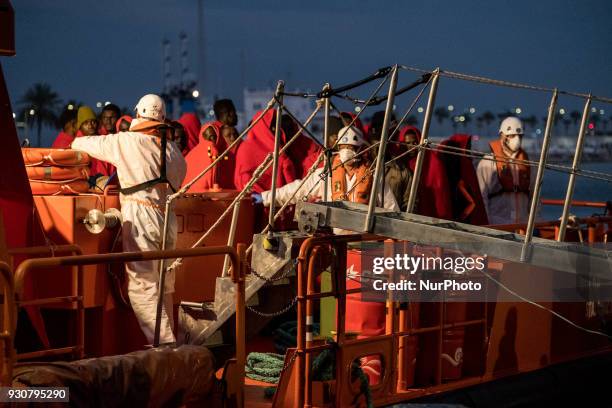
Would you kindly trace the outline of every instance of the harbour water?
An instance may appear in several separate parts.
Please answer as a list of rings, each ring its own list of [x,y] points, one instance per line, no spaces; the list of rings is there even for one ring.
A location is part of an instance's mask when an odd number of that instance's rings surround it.
[[[574,194],[574,200],[597,201],[604,201],[612,200],[612,183],[610,182],[577,176]],[[568,174],[550,170],[546,170],[542,187],[542,197],[553,199],[564,199],[566,192],[569,176]],[[581,169],[605,173],[612,174],[612,162],[592,162],[581,164]],[[542,219],[550,220],[560,218],[562,211],[562,206],[542,206],[540,213]],[[592,208],[583,208],[577,207],[572,209],[571,213],[578,216],[589,216],[595,214],[601,214],[603,210]]]

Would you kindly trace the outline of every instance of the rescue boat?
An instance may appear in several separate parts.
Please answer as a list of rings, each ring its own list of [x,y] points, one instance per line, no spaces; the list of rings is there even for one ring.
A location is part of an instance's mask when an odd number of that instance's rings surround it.
[[[427,138],[439,77],[470,79],[467,75],[437,70],[422,72],[423,77],[406,88],[397,89],[398,72],[411,67],[386,67],[356,84],[321,90],[319,107],[297,132],[309,134],[308,124],[323,106],[328,117],[331,98],[343,91],[373,80],[390,79],[389,95],[380,98],[388,116],[396,94],[421,86],[430,90],[408,213],[394,213],[369,205],[342,201],[300,202],[294,210],[299,229],[282,231],[274,223],[285,209],[271,210],[265,230],[255,230],[261,216],[247,192],[267,167],[277,168],[279,151],[265,158],[246,189],[188,192],[193,179],[172,197],[179,224],[177,249],[136,253],[121,251],[118,187],[108,185],[103,192],[89,191],[82,167],[88,157],[70,150],[20,149],[4,78],[0,77],[0,126],[4,147],[0,152],[3,173],[13,176],[0,179],[0,266],[3,297],[0,377],[3,386],[24,389],[63,387],[69,392],[61,398],[77,406],[126,406],[193,406],[303,407],[385,406],[411,401],[450,401],[472,406],[540,406],[554,401],[601,404],[611,404],[601,373],[612,368],[611,301],[596,294],[610,280],[612,263],[607,241],[612,228],[611,203],[572,200],[573,176],[587,175],[579,170],[584,128],[579,136],[567,196],[564,200],[541,199],[539,186],[534,193],[535,203],[565,206],[561,220],[536,221],[534,206],[527,224],[479,226],[413,214],[424,152],[434,147]],[[462,296],[460,286],[448,289],[442,299],[366,301],[367,275],[364,270],[373,246],[387,248],[387,243],[409,255],[488,254],[487,268],[474,281],[486,288],[487,297],[473,302]],[[131,310],[125,287],[123,262],[163,258],[176,272],[175,316],[178,347],[148,347]],[[587,293],[578,301],[533,300],[519,290],[522,281],[555,293],[555,271],[589,281]],[[553,121],[550,114],[540,160],[534,163],[540,183]],[[281,81],[265,110],[283,111],[283,85]],[[584,218],[568,217],[572,205],[593,208],[601,214]],[[374,178],[380,175],[388,135],[384,130]],[[334,236],[333,228],[360,232]],[[557,91],[553,89],[550,112],[554,112]],[[586,113],[593,95],[583,95]],[[221,153],[200,176],[222,159]],[[463,148],[451,153],[473,154]]]

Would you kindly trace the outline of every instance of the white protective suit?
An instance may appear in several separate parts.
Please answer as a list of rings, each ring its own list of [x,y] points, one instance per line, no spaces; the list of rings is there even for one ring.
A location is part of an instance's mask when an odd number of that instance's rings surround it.
[[[488,218],[490,224],[508,224],[527,223],[530,206],[530,198],[524,192],[504,192],[489,199],[489,195],[496,193],[502,189],[497,170],[496,163],[493,159],[493,155],[486,155],[479,163],[476,170],[478,181]],[[518,166],[510,164],[510,166],[515,184],[518,184]],[[530,191],[533,191],[535,178],[534,173],[534,168],[530,170]]]
[[[142,133],[129,131],[103,136],[76,137],[71,148],[83,151],[95,158],[109,162],[116,167],[119,181],[124,189],[157,178],[160,172],[160,153],[159,138]],[[121,210],[123,221],[122,228],[123,248],[124,252],[160,250],[163,226],[166,195],[173,193],[166,184],[159,184],[151,188],[128,195],[120,194]],[[159,275],[159,261],[126,262],[126,270],[129,279],[128,288],[130,302],[142,330],[150,343],[153,343],[156,316]],[[168,271],[165,282],[165,293],[160,332],[160,343],[174,342],[172,308],[172,294],[174,290],[174,271]],[[174,142],[168,141],[166,150],[167,178],[175,189],[180,187],[186,174],[186,164],[180,150]],[[177,235],[177,223],[173,209],[169,219],[167,242],[167,249],[174,248]],[[139,121],[135,119],[132,126]]]
[[[302,180],[297,180],[276,189],[275,200],[278,207],[284,204],[291,198],[291,205],[295,204],[299,201],[304,199],[322,201],[324,193],[323,188],[324,183],[320,176],[325,168],[317,168],[305,182],[301,189],[292,198],[291,197],[297,189]],[[383,202],[384,196],[384,208],[394,211],[401,211],[392,191],[386,182],[384,185],[384,190],[378,187],[377,207]],[[261,193],[264,206],[270,206],[271,200],[271,191],[265,191]],[[350,191],[356,181],[356,177],[355,173],[352,177],[346,176],[346,188]],[[330,202],[332,199],[332,185],[331,176],[329,176],[327,186],[327,197]]]

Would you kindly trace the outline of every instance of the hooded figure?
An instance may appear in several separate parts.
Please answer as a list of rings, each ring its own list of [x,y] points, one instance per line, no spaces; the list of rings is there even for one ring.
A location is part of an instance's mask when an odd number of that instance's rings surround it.
[[[184,156],[198,144],[198,138],[200,127],[200,122],[196,114],[192,112],[188,112],[183,114],[177,121],[182,124],[187,134],[187,145],[183,152]]]
[[[396,157],[402,153],[396,140],[399,138],[396,131],[397,126],[397,122],[393,114],[390,122],[388,131],[389,139],[386,146],[385,156],[384,179],[391,189],[399,205],[402,212],[406,211],[408,203],[412,178],[412,173],[405,163],[405,158],[397,160],[391,161],[392,158]],[[371,122],[369,139],[372,143],[379,142],[381,137],[384,119],[384,111],[379,111],[374,114]],[[376,148],[371,151],[372,157],[376,157],[378,148]]]
[[[450,191],[445,166],[436,153],[426,149],[417,194],[415,213],[422,215],[451,220],[453,215]],[[418,128],[411,126],[406,126],[400,131],[399,142],[406,143],[407,149],[420,143],[421,139],[421,134]],[[408,156],[408,166],[413,174],[416,166],[417,152],[415,148]]]
[[[485,156],[479,163],[477,169],[477,175],[483,201],[491,224],[507,224],[526,223],[528,216],[535,175],[526,164],[520,162],[528,159],[527,153],[521,148],[522,138],[524,132],[522,122],[517,117],[508,117],[501,122],[499,132],[499,139],[489,143],[492,154]]]
[[[68,148],[74,139],[76,132],[77,116],[77,112],[73,109],[65,109],[60,116],[57,123],[60,132],[56,138],[52,145],[53,148]]]
[[[141,98],[136,107],[137,118],[133,120],[129,131],[105,136],[85,136],[76,138],[72,144],[73,149],[84,151],[93,157],[107,161],[117,167],[117,174],[122,188],[120,198],[123,221],[122,226],[123,251],[143,251],[160,250],[164,219],[164,208],[167,196],[180,187],[185,174],[185,161],[179,149],[166,133],[165,116],[165,104],[159,96],[150,94]],[[126,262],[126,270],[128,277],[128,292],[131,304],[140,326],[149,342],[153,342],[157,307],[159,274],[159,261]],[[175,343],[172,315],[173,306],[172,297],[174,290],[174,271],[168,270],[164,290],[164,306],[162,310],[160,338],[161,343]],[[177,235],[177,221],[172,208],[168,220],[167,250],[174,248]],[[166,150],[166,170],[164,175],[161,170],[161,154],[163,145]]]
[[[461,152],[454,149],[447,149],[447,147],[457,148],[467,150],[471,150],[471,136],[466,134],[456,134],[443,141],[438,149],[438,154],[446,167],[447,175],[451,192],[451,201],[453,204],[453,219],[462,222],[474,225],[488,225],[488,219],[482,198],[475,169],[471,158],[456,154]]]
[[[332,173],[328,180],[327,186],[321,181],[324,168],[320,167],[314,171],[298,191],[298,187],[302,180],[296,180],[282,187],[277,189],[275,197],[276,205],[282,205],[289,200],[293,205],[299,200],[305,199],[319,201],[323,199],[324,189],[327,189],[328,200],[337,201],[350,201],[364,204],[368,203],[373,181],[373,174],[369,172],[370,162],[365,155],[357,155],[367,144],[362,134],[356,127],[343,127],[339,133],[339,153],[334,158],[332,164]],[[399,207],[389,186],[385,183],[378,190],[377,204],[394,211],[399,211]],[[271,191],[263,191],[260,196],[264,206],[271,206]]]
[[[115,125],[116,134],[117,133],[125,131],[128,131],[131,125],[131,123],[133,119],[130,115],[122,115],[117,121]]]
[[[299,179],[304,178],[308,172],[310,168],[316,161],[321,151],[321,147],[310,138],[301,133],[299,135],[287,150],[288,154],[294,165],[296,176]],[[297,124],[287,115],[283,115],[282,118],[281,124],[283,131],[287,138],[291,138],[298,132],[299,128]]]
[[[249,132],[244,142],[242,142],[236,154],[236,166],[234,176],[234,182],[237,189],[243,189],[247,184],[253,175],[256,169],[264,160],[266,156],[274,151],[274,129],[276,112],[270,109],[262,118]],[[279,155],[277,181],[276,187],[280,187],[295,180],[296,178],[295,171],[293,163],[287,154]],[[268,190],[272,187],[272,165],[263,174],[261,178],[254,184],[253,191],[259,193]],[[285,133],[281,131],[281,147],[286,142]],[[262,113],[258,111],[252,120],[254,120]]]
[[[186,183],[191,181],[215,160],[222,153],[229,147],[228,140],[233,140],[235,129],[224,125],[220,122],[216,121],[205,124],[200,131],[199,142],[185,157],[187,165],[187,174],[184,181]],[[213,168],[190,187],[189,192],[199,192],[214,188],[215,184],[222,189],[235,189],[234,179],[234,175],[236,164],[236,153],[241,143],[239,141]],[[210,140],[204,135],[208,128],[213,128],[215,136],[214,140]]]

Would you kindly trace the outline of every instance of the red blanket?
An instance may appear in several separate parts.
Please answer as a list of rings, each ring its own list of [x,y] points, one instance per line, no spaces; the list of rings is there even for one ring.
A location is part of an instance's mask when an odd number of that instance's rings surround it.
[[[73,140],[74,140],[74,136],[71,135],[63,131],[61,131],[56,138],[53,143],[51,147],[53,148],[64,149],[70,148],[70,146]]]
[[[287,151],[294,165],[296,178],[301,179],[305,177],[309,169],[316,161],[322,149],[319,145],[310,138],[301,133],[289,147]],[[291,121],[291,129],[286,131],[291,134],[285,136],[289,139],[299,131],[298,125]]]
[[[272,153],[274,149],[274,134],[271,129],[275,119],[275,111],[270,110],[263,117],[248,133],[245,141],[241,143],[236,155],[236,167],[234,177],[234,181],[237,189],[243,189],[251,178],[255,170],[264,160],[268,153]],[[294,166],[288,155],[284,154],[279,157],[277,180],[277,187],[282,186],[296,179],[296,175]],[[271,189],[272,185],[272,166],[271,166],[253,186],[253,191],[259,193]],[[281,130],[281,145],[285,143],[285,135]],[[258,111],[252,120],[254,120],[262,113]]]
[[[475,169],[471,158],[457,155],[459,151],[452,149],[446,150],[456,154],[446,153],[443,146],[459,148],[468,150],[471,149],[471,136],[466,134],[455,134],[441,143],[442,146],[438,148],[438,154],[445,165],[450,186],[451,197],[453,205],[453,216],[455,220],[475,225],[484,225],[488,224],[488,219],[479,186]]]
[[[446,219],[453,219],[453,215],[450,190],[445,166],[436,153],[426,149],[421,175],[417,198],[417,207],[415,213],[423,215]],[[418,128],[411,126],[406,126],[401,130],[399,140],[404,142],[406,138],[406,133],[411,132],[415,133],[419,142],[421,138],[421,134]],[[416,161],[416,156],[408,158],[408,164],[412,172],[414,172]]]
[[[182,124],[187,134],[187,147],[183,152],[184,156],[186,154],[197,145],[199,140],[198,137],[200,129],[200,122],[196,114],[192,112],[184,113],[178,121]]]
[[[215,121],[204,124],[200,132],[199,143],[189,152],[185,158],[187,163],[187,171],[185,179],[185,184],[189,182],[199,174],[209,165],[213,162],[218,155],[226,150],[229,145],[221,135],[222,122]],[[222,160],[205,175],[190,187],[189,192],[200,192],[214,187],[214,184],[218,184],[219,188],[226,189],[235,189],[234,181],[235,159],[236,152],[241,143],[236,144]],[[214,129],[216,137],[216,141],[210,141],[203,137],[205,130],[210,127]]]

